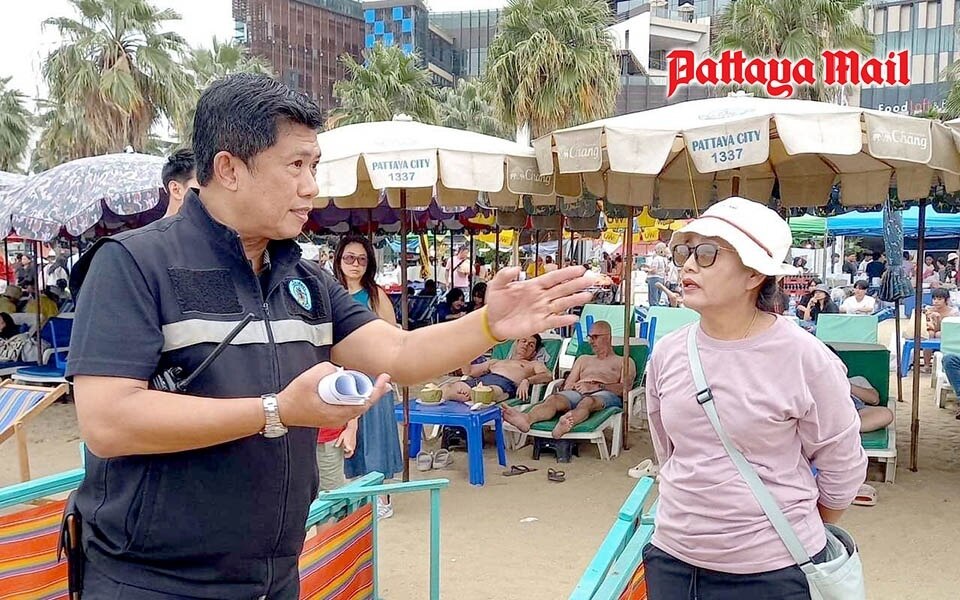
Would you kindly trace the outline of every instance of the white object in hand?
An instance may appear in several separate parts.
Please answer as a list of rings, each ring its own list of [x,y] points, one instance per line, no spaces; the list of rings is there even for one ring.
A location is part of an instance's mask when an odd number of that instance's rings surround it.
[[[369,398],[373,390],[374,385],[370,378],[364,374],[356,371],[337,369],[339,370],[321,379],[318,385],[318,394],[324,402],[334,405],[363,405]]]

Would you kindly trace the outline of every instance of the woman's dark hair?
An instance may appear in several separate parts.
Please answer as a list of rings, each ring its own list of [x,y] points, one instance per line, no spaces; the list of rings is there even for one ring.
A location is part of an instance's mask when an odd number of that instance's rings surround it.
[[[2,327],[0,327],[0,338],[4,339],[8,339],[20,333],[20,327],[15,323],[10,314],[4,312],[0,314],[0,321],[2,321]]]
[[[487,291],[487,284],[484,282],[476,282],[471,291],[471,298],[472,300],[479,296],[485,299],[486,289]]]
[[[869,283],[865,280],[859,280],[854,284],[854,288],[858,289],[867,290],[869,289]]]
[[[449,290],[446,296],[446,303],[448,307],[452,307],[453,303],[457,301],[464,301],[464,293],[462,289],[458,288],[453,288]]]
[[[786,308],[789,302],[787,295],[778,283],[776,278],[771,276],[766,278],[764,282],[760,287],[756,303],[756,307],[762,311],[774,314],[782,314]]]
[[[375,281],[377,270],[377,262],[372,244],[366,237],[354,234],[349,234],[341,238],[336,250],[333,263],[334,275],[344,288],[348,286],[341,266],[341,262],[346,248],[349,244],[358,244],[362,246],[367,258],[366,268],[361,278],[360,285],[369,295],[371,309],[375,312],[379,309],[379,287]]]
[[[881,256],[882,256],[881,252],[875,252],[877,251],[873,252],[872,257],[873,260],[876,261],[880,260]]]
[[[950,295],[949,291],[943,288],[937,288],[931,291],[931,299],[936,298],[940,298],[946,301],[950,301]]]

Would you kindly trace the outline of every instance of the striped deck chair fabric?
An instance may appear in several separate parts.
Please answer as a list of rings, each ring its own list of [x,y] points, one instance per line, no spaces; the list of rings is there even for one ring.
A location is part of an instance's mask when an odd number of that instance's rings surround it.
[[[48,392],[10,388],[0,388],[0,442],[12,434],[14,423],[44,400]]]
[[[367,503],[340,520],[319,526],[317,534],[307,540],[299,560],[300,582],[300,600],[373,600],[374,580],[373,516],[371,503]]]
[[[643,561],[638,566],[626,588],[619,598],[619,600],[648,600],[647,589],[645,579],[645,571]]]
[[[57,562],[57,550],[61,519],[66,501],[58,501],[0,517],[0,600],[43,600],[64,599],[68,598],[66,561]]]

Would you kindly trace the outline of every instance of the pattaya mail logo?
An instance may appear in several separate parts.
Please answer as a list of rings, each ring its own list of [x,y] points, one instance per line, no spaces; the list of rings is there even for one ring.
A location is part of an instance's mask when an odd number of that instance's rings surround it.
[[[732,85],[762,85],[770,97],[785,98],[793,95],[797,86],[816,84],[816,66],[813,59],[749,58],[740,50],[722,52],[719,58],[698,58],[693,51],[685,49],[674,49],[666,55],[668,66],[668,98],[672,96],[680,86],[695,84],[705,86]],[[885,61],[875,57],[865,57],[854,51],[835,50],[823,52],[821,56],[823,64],[823,84],[828,86],[841,85],[905,85],[909,83],[909,51],[889,52]]]

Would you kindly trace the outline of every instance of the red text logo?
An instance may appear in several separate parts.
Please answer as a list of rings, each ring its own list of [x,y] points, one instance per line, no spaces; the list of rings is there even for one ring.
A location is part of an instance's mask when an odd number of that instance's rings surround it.
[[[731,85],[758,85],[763,87],[769,96],[783,98],[793,96],[797,86],[814,85],[817,81],[817,69],[813,59],[761,58],[747,58],[741,50],[729,50],[722,52],[719,58],[708,57],[698,58],[693,51],[685,49],[674,49],[666,55],[668,66],[668,97],[672,96],[680,86],[695,84],[706,86]],[[822,83],[828,86],[843,85],[906,85],[910,83],[909,72],[909,52],[905,50],[898,52],[889,52],[887,58],[865,57],[854,51],[833,50],[823,52],[819,58],[822,62]]]

